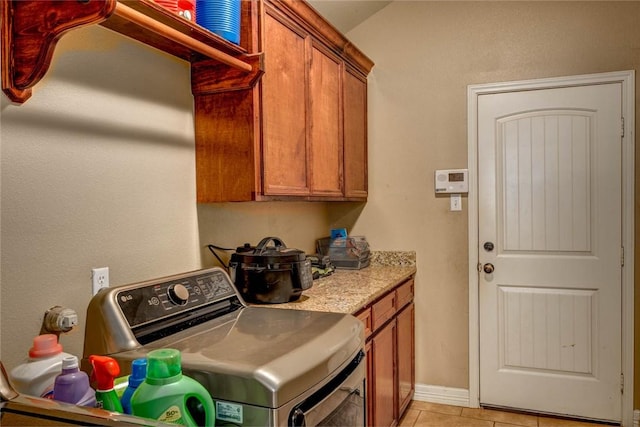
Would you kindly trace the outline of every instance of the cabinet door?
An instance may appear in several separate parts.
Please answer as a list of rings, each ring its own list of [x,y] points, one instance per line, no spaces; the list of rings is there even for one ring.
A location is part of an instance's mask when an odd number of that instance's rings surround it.
[[[310,84],[309,100],[310,104],[310,140],[311,154],[310,158],[311,188],[311,194],[315,196],[343,196],[343,159],[341,106],[342,100],[341,80],[342,72],[342,61],[337,57],[314,43],[311,59],[309,76]]]
[[[302,30],[269,8],[265,16],[264,46],[265,54],[265,73],[262,79],[262,116],[263,138],[262,142],[263,158],[263,191],[265,195],[309,195],[309,185],[307,167],[308,161],[306,109],[307,105],[307,57],[309,38]]]
[[[399,416],[401,416],[413,397],[415,380],[414,366],[415,354],[414,334],[415,324],[415,307],[412,301],[407,307],[398,314],[397,319],[397,351],[398,383],[398,398]]]
[[[372,425],[379,426],[391,426],[395,425],[397,420],[396,367],[396,320],[394,319],[378,332],[372,340],[373,364],[373,370],[372,374],[373,384],[373,416]]]
[[[366,361],[367,365],[366,384],[366,397],[365,401],[366,407],[366,426],[373,426],[373,417],[374,419],[373,411],[374,407],[373,402],[374,391],[373,384],[373,361],[372,342],[368,340],[365,346]]]
[[[202,203],[232,201],[250,201],[259,188],[260,177],[254,166],[255,147],[259,145],[259,136],[256,129],[259,123],[254,113],[258,90],[253,89],[198,95],[194,95],[195,121],[195,147],[197,194],[197,202]]]
[[[367,159],[367,96],[366,77],[360,75],[355,71],[345,67],[344,78],[344,174],[345,197],[352,198],[366,198],[368,190]]]

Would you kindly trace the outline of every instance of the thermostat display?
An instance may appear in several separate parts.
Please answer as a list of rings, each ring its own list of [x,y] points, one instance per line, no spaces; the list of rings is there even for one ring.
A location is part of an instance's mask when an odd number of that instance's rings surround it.
[[[457,172],[455,173],[449,173],[448,176],[449,182],[463,182],[464,180],[464,173]]]
[[[450,170],[435,170],[435,193],[468,193],[468,169],[454,169]]]

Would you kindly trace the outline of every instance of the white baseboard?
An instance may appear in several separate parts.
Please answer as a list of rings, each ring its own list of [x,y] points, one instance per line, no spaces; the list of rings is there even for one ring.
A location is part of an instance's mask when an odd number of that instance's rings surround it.
[[[465,389],[454,388],[439,386],[420,384],[416,384],[413,400],[434,403],[444,404],[456,406],[469,407],[469,390]]]

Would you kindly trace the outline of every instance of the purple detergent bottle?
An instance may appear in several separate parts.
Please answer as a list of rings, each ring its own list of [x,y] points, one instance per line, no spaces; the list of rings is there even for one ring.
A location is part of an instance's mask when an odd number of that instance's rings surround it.
[[[84,372],[79,370],[78,363],[78,358],[75,356],[67,356],[62,361],[62,372],[55,379],[53,393],[54,400],[82,406],[96,407],[96,402],[95,391],[90,387],[88,375]]]

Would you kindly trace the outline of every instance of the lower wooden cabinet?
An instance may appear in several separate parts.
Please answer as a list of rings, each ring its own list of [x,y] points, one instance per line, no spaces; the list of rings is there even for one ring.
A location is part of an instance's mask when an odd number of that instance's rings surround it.
[[[415,388],[415,342],[414,338],[415,322],[415,310],[413,300],[413,279],[410,279],[382,296],[372,304],[360,311],[356,316],[365,323],[367,365],[367,426],[395,426],[411,401]]]
[[[372,392],[370,402],[374,406],[373,414],[372,425],[379,426],[389,426],[397,424],[398,415],[397,410],[397,378],[395,366],[397,329],[395,319],[393,319],[382,328],[372,339],[372,376],[370,380],[372,387]]]
[[[413,396],[415,387],[415,342],[414,338],[415,324],[415,304],[412,302],[398,314],[396,327],[397,331],[397,360],[398,382],[398,396],[399,414],[403,414],[410,402]]]
[[[367,381],[366,388],[366,405],[367,403],[366,412],[366,425],[369,426],[373,425],[372,421],[374,416],[373,411],[374,405],[369,401],[371,400],[373,387],[372,386],[371,380],[373,377],[373,364],[374,366],[372,355],[373,357],[372,345],[371,341],[368,341],[365,346],[366,360],[367,365],[366,374]]]

